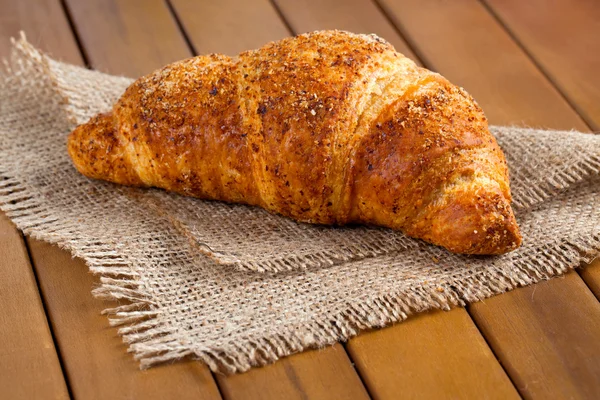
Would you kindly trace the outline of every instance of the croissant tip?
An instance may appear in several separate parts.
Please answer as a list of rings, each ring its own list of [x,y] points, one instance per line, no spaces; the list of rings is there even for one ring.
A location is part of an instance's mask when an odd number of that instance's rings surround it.
[[[516,219],[510,205],[510,197],[495,189],[476,197],[466,195],[461,192],[454,192],[444,198],[446,203],[440,204],[408,231],[411,236],[422,238],[434,244],[442,246],[454,253],[474,255],[498,255],[507,253],[519,247],[522,243],[522,239]]]
[[[495,205],[487,209],[487,212],[483,212],[480,216],[479,223],[476,224],[472,235],[463,243],[465,246],[457,252],[465,254],[482,255],[498,255],[507,253],[516,249],[522,245],[522,237],[515,217],[508,198],[502,197],[500,201],[490,202]]]
[[[516,249],[522,245],[522,238],[518,226],[514,220],[514,217],[511,216],[512,221],[508,221],[503,227],[502,225],[490,228],[489,227],[481,241],[473,243],[470,248],[466,249],[463,253],[477,255],[499,255],[507,253]]]

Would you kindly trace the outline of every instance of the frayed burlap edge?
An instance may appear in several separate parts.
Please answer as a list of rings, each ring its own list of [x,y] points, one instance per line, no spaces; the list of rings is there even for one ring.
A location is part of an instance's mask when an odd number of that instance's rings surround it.
[[[216,349],[197,348],[178,340],[171,329],[161,323],[149,295],[135,278],[137,274],[134,265],[118,255],[110,245],[97,243],[76,247],[65,236],[67,232],[58,220],[51,218],[40,199],[29,193],[27,187],[12,177],[0,165],[0,197],[2,201],[0,207],[25,235],[56,244],[83,259],[94,274],[100,275],[100,286],[92,292],[96,297],[114,300],[127,300],[129,304],[105,310],[111,326],[122,326],[117,330],[143,368],[189,356],[202,360],[215,372],[233,373],[245,371],[252,367],[271,363],[282,357],[310,348],[318,348],[347,340],[362,330],[381,327],[406,319],[412,314],[432,309],[448,309],[484,299],[509,290],[563,274],[585,262],[590,262],[600,251],[600,231],[596,230],[590,238],[578,238],[569,244],[559,243],[547,248],[536,261],[539,265],[517,261],[510,275],[492,269],[487,282],[471,277],[440,286],[420,283],[403,291],[377,298],[367,299],[359,304],[347,304],[347,308],[333,319],[312,321],[268,337]],[[46,57],[22,40],[15,47],[15,52],[39,62],[37,66],[49,77],[53,76]],[[554,195],[556,187],[536,193],[541,197]],[[9,75],[19,67],[13,64],[6,69]],[[68,102],[64,101],[65,115],[68,119]]]
[[[137,287],[132,280],[101,277],[102,286],[94,291],[94,295],[100,298],[130,300],[132,304],[106,310],[111,326],[125,325],[118,330],[142,369],[162,363],[176,360],[190,356],[201,360],[207,364],[213,372],[229,374],[243,372],[253,367],[262,366],[272,363],[283,357],[309,349],[321,348],[349,340],[364,330],[383,327],[406,320],[411,315],[430,310],[445,310],[479,301],[510,290],[560,276],[584,263],[590,263],[600,251],[600,231],[592,239],[580,239],[575,243],[557,245],[548,249],[537,261],[545,267],[541,270],[527,263],[516,263],[511,275],[490,271],[489,281],[483,282],[471,276],[453,284],[438,285],[424,284],[378,298],[368,299],[358,304],[348,304],[346,310],[332,319],[307,323],[278,334],[215,350],[192,348],[169,336],[168,331],[153,318],[155,314],[144,309],[148,304],[143,301],[145,294],[143,288]],[[104,276],[111,272],[104,270]],[[89,268],[94,272],[100,272],[96,269]]]

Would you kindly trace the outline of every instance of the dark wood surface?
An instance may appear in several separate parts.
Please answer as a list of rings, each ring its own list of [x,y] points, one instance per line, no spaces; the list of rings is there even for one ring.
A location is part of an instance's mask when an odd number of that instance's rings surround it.
[[[233,399],[370,398],[600,398],[600,262],[564,277],[506,293],[462,309],[422,314],[385,329],[364,333],[344,344],[290,356],[272,365],[235,376],[214,376],[203,363],[190,360],[141,371],[101,311],[116,304],[91,297],[90,290],[98,282],[83,264],[55,246],[23,237],[2,214],[0,218],[0,354],[0,385],[3,398],[222,398]],[[331,28],[377,34],[388,39],[401,52],[466,88],[481,104],[492,123],[526,125],[560,129],[597,130],[600,125],[600,81],[596,75],[600,65],[600,3],[583,0],[532,1],[418,0],[229,0],[218,2],[203,0],[0,0],[0,57],[9,54],[10,38],[25,30],[30,41],[59,59],[116,74],[136,77],[177,59],[210,52],[232,54],[296,33]]]

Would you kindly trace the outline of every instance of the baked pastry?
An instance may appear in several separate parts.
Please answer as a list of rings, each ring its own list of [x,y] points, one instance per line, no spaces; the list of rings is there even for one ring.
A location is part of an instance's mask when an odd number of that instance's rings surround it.
[[[126,185],[156,187],[200,198],[255,205],[300,221],[322,224],[372,224],[396,229],[461,254],[501,254],[516,248],[522,242],[512,209],[506,158],[488,130],[486,116],[470,95],[436,73],[420,67],[394,50],[393,46],[374,35],[360,35],[338,31],[321,31],[284,39],[234,57],[213,54],[178,61],[133,82],[110,112],[96,116],[70,133],[67,148],[76,168],[86,176]]]

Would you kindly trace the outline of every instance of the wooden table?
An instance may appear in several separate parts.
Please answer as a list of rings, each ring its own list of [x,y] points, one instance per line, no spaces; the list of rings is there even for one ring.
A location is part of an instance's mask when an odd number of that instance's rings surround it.
[[[141,371],[101,312],[112,304],[92,298],[90,291],[97,281],[81,262],[58,248],[21,235],[2,213],[0,216],[0,398],[55,398],[100,399],[141,398],[273,399],[318,398],[476,398],[599,399],[600,391],[600,263],[556,279],[506,293],[463,309],[423,314],[389,328],[362,334],[345,344],[291,356],[270,366],[234,376],[214,375],[200,362],[186,361]],[[600,1],[486,0],[375,0],[223,0],[0,0],[0,56],[8,54],[9,38],[24,29],[30,41],[61,60],[134,78],[175,60],[206,52],[233,54],[295,33],[332,28],[379,34],[416,61],[466,88],[481,104],[493,124],[514,124],[561,129],[600,130]]]

